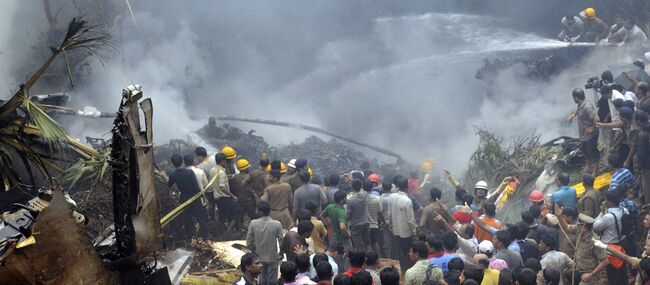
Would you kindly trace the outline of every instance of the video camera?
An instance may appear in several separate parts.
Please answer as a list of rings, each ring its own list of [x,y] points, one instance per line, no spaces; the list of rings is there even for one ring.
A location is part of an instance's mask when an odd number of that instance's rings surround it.
[[[602,82],[599,77],[592,77],[588,79],[586,84],[585,85],[585,89],[599,89],[603,86]]]

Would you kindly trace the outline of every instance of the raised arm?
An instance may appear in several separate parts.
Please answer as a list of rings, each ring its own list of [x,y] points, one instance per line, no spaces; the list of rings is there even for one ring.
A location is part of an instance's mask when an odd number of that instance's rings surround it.
[[[508,184],[512,178],[510,177],[505,177],[497,188],[495,192],[489,195],[488,200],[489,202],[494,203],[495,203],[497,199],[505,189]]]
[[[444,212],[446,217],[448,218],[447,223],[450,224],[454,224],[458,222],[457,220],[445,205],[439,200],[437,200],[433,203],[437,203],[437,204],[442,211]]]
[[[448,179],[452,185],[452,186],[457,187],[461,184],[453,177],[453,176],[449,170],[445,168],[444,171]]]

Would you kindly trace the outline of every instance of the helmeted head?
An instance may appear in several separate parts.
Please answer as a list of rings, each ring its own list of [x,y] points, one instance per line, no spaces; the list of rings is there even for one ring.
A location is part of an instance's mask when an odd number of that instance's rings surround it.
[[[241,172],[242,172],[249,169],[250,167],[250,163],[248,160],[244,159],[239,159],[238,161],[237,159],[236,165],[237,169]]]
[[[475,188],[474,191],[476,196],[480,198],[484,198],[487,194],[488,188],[488,186],[487,182],[483,181],[479,181],[475,184]]]
[[[426,161],[421,164],[421,171],[426,173],[430,171],[432,167],[432,164],[430,162]]]
[[[372,174],[368,176],[368,180],[376,186],[380,184],[378,183],[381,183],[381,179],[379,175],[375,173]]]
[[[536,204],[544,201],[544,195],[540,190],[536,189],[533,189],[529,195],[529,199],[531,203]]]
[[[221,153],[229,160],[236,158],[237,155],[235,149],[227,145],[222,148]]]
[[[295,165],[296,159],[292,159],[288,161],[287,166],[287,170],[289,174],[292,174],[296,173],[296,167]]]

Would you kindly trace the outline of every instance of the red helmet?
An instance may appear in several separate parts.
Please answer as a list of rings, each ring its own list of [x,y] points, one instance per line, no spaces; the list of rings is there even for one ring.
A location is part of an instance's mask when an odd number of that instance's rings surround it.
[[[381,179],[379,175],[374,173],[368,176],[368,180],[373,183],[380,183]]]
[[[544,201],[544,195],[540,190],[534,189],[535,190],[531,191],[529,198],[532,203],[536,203]]]

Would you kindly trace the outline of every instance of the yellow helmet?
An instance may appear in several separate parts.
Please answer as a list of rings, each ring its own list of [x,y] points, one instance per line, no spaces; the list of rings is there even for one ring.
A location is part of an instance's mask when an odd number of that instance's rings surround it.
[[[250,164],[248,160],[244,159],[240,159],[236,161],[236,166],[239,171],[241,171],[249,168],[250,166]]]
[[[590,18],[596,17],[596,10],[594,8],[590,7],[589,7],[584,10],[586,16]]]
[[[222,148],[221,153],[226,156],[227,159],[234,159],[237,155],[235,149],[227,145]]]
[[[307,170],[310,176],[310,178],[313,174],[313,170],[310,168],[307,169]]]
[[[421,165],[421,169],[423,172],[427,172],[432,168],[432,164],[431,163],[427,161],[427,162],[422,163]]]

